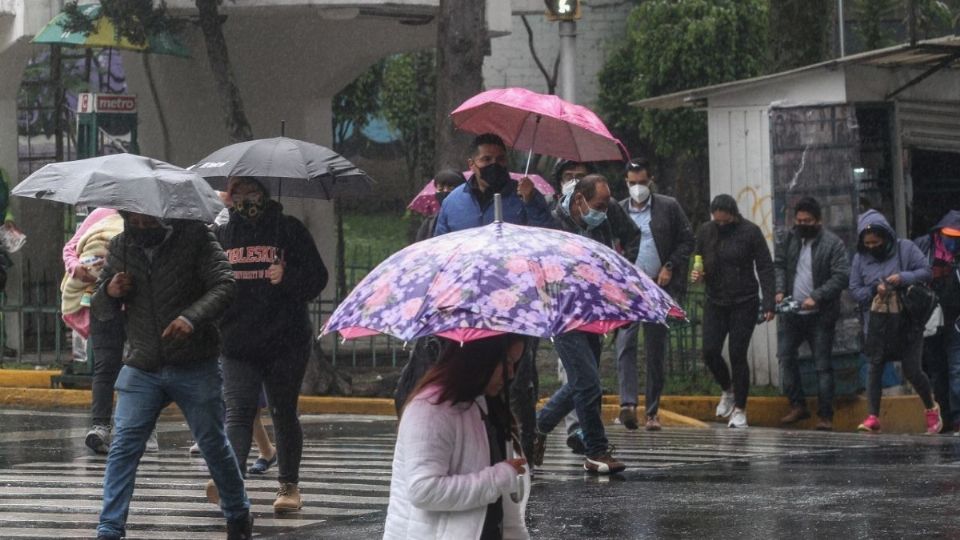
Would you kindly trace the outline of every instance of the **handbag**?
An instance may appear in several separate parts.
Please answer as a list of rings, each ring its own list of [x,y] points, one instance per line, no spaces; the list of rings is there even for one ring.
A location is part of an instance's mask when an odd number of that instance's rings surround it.
[[[936,293],[924,283],[915,283],[902,290],[897,290],[900,298],[905,319],[909,327],[915,329],[920,329],[925,327],[939,305]],[[899,242],[898,241],[897,250],[899,271],[903,271],[902,261]]]
[[[903,347],[904,342],[908,341],[904,335],[909,326],[904,317],[903,308],[900,296],[891,292],[885,295],[875,294],[871,305],[864,348],[864,352],[871,358],[895,357]]]

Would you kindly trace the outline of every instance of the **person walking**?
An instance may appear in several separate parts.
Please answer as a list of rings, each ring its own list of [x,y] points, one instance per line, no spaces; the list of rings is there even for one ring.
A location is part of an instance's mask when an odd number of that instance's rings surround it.
[[[526,338],[507,334],[461,344],[447,341],[441,358],[419,382],[402,409],[394,454],[384,539],[434,538],[469,539],[529,539],[524,520],[529,481],[524,457],[508,457],[509,453],[521,453],[516,426],[503,395],[523,354]]]
[[[124,231],[111,240],[108,256],[91,301],[92,316],[103,322],[122,318],[130,349],[115,385],[118,396],[113,424],[114,430],[103,481],[103,504],[97,531],[100,540],[115,540],[125,536],[129,507],[133,494],[137,468],[149,436],[162,410],[172,402],[181,410],[195,439],[199,443],[205,462],[222,495],[220,505],[226,519],[229,540],[250,539],[253,521],[241,473],[224,429],[221,371],[216,361],[220,346],[216,322],[232,301],[235,290],[234,278],[222,248],[204,224],[191,221],[161,221],[154,217],[133,213],[123,213]]]
[[[312,335],[307,304],[319,295],[327,283],[328,274],[311,235],[299,220],[283,213],[281,205],[271,200],[266,187],[253,177],[235,177],[230,179],[227,190],[232,202],[228,224],[216,229],[216,237],[226,252],[237,282],[237,297],[224,314],[219,325],[224,339],[221,359],[224,376],[224,397],[227,408],[227,433],[242,470],[246,470],[261,386],[265,391],[275,430],[279,489],[272,508],[281,513],[299,510],[303,504],[298,484],[303,435],[297,412],[299,392],[311,350]],[[208,483],[208,499],[217,500],[216,485]]]
[[[928,234],[913,241],[926,256],[932,272],[931,287],[937,295],[942,313],[942,323],[933,335],[924,339],[923,352],[923,367],[930,380],[936,400],[940,407],[946,430],[952,429],[955,435],[960,436],[960,210],[950,210]]]
[[[689,222],[677,199],[654,192],[655,185],[649,162],[642,157],[626,163],[625,179],[630,195],[619,204],[640,230],[638,253],[634,259],[636,266],[679,302],[686,291],[688,262],[694,246],[694,236]],[[643,328],[646,362],[645,413],[645,430],[656,431],[661,429],[658,412],[664,384],[664,364],[667,353],[668,328],[664,324],[634,323],[617,331],[616,348],[620,398],[620,421],[627,429],[636,430],[639,426],[636,411],[638,394],[637,355],[639,329]]]
[[[769,248],[763,234],[757,225],[743,218],[733,197],[725,193],[715,197],[709,206],[712,220],[702,224],[697,233],[694,253],[702,256],[704,270],[691,272],[693,282],[706,281],[706,299],[703,316],[703,360],[723,392],[715,414],[719,417],[730,418],[728,426],[732,428],[748,428],[746,409],[750,382],[747,355],[749,344],[758,321],[758,309],[762,308],[762,321],[769,322],[774,319],[774,268]],[[722,352],[724,343],[729,336],[729,369],[725,363]]]
[[[818,422],[814,428],[823,431],[832,431],[834,385],[832,359],[832,350],[836,323],[840,315],[840,296],[849,281],[849,265],[846,249],[841,239],[823,226],[820,204],[814,198],[806,197],[799,200],[794,207],[794,226],[777,247],[774,263],[776,280],[776,301],[778,305],[788,297],[799,303],[800,309],[797,313],[780,313],[778,341],[779,359],[783,375],[783,388],[790,401],[791,409],[780,421],[784,424],[791,424],[810,417],[801,380],[798,358],[798,347],[805,341],[809,344],[818,376]]]
[[[442,206],[443,202],[452,191],[461,185],[466,183],[463,173],[452,169],[445,169],[437,172],[433,181],[436,191],[434,195],[438,205]],[[425,218],[418,229],[415,240],[418,242],[433,237],[439,213]]]
[[[587,471],[600,474],[612,474],[622,472],[627,467],[612,456],[612,447],[608,444],[601,415],[602,388],[599,376],[600,335],[573,330],[556,336],[553,341],[568,380],[553,395],[537,415],[537,431],[532,458],[535,466],[542,465],[547,435],[572,411],[576,411],[582,433],[585,453],[584,467]],[[607,179],[600,175],[589,175],[578,182],[573,193],[561,199],[554,212],[554,217],[563,230],[593,239],[608,246],[613,245],[613,232],[606,218],[609,205],[613,203]],[[638,239],[629,242],[635,245]]]
[[[106,260],[110,240],[123,230],[123,220],[115,209],[98,208],[91,211],[62,250],[65,273],[61,286],[61,308],[63,320],[76,335],[74,341],[75,355],[80,354],[85,362],[88,347],[92,349],[93,363],[91,414],[91,428],[85,436],[84,443],[94,453],[106,455],[109,451],[112,428],[111,424],[114,396],[114,385],[123,365],[123,351],[125,336],[122,318],[115,318],[105,321],[90,316],[90,304],[96,282]],[[159,452],[156,430],[153,430],[146,445],[146,452]]]
[[[874,209],[859,215],[857,252],[854,256],[849,279],[849,287],[854,300],[858,302],[865,325],[864,330],[869,365],[867,389],[869,404],[869,416],[858,426],[858,430],[873,433],[880,431],[881,376],[885,362],[900,360],[904,376],[913,386],[924,406],[928,434],[939,433],[942,423],[939,407],[934,402],[929,380],[921,368],[923,342],[921,325],[898,329],[895,336],[883,336],[871,331],[871,307],[875,300],[879,303],[886,303],[896,296],[898,291],[916,283],[930,282],[932,272],[922,251],[911,241],[898,239],[894,230],[883,216]],[[896,348],[885,344],[896,342]]]

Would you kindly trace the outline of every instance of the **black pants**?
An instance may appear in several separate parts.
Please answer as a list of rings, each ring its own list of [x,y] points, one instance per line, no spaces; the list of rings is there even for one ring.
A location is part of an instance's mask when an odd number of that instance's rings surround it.
[[[730,390],[732,384],[736,407],[742,409],[746,407],[750,381],[747,354],[750,342],[757,320],[759,305],[758,300],[754,300],[730,306],[717,305],[709,301],[705,303],[703,315],[703,358],[706,365],[713,375],[716,381],[724,391]],[[722,355],[723,344],[729,335],[729,353],[732,377]]]
[[[514,375],[514,379],[509,389],[510,399],[510,409],[517,421],[520,433],[521,446],[526,456],[532,456],[534,441],[536,433],[536,407],[539,396],[539,380],[536,362],[539,345],[539,338],[527,338],[524,354]]]
[[[283,483],[298,483],[302,450],[303,434],[297,411],[299,393],[310,352],[310,344],[301,347],[278,350],[272,358],[254,359],[238,359],[222,357],[227,434],[241,470],[245,472],[251,445],[253,423],[257,412],[261,386],[265,389],[275,432],[278,461],[278,480]]]
[[[90,341],[93,349],[94,363],[94,370],[92,382],[92,396],[91,413],[92,425],[107,425],[111,423],[115,383],[122,367],[123,349],[125,338],[125,332],[122,318],[118,316],[108,321],[101,321],[91,315],[90,322]]]
[[[952,427],[954,414],[950,405],[950,370],[949,361],[945,345],[945,330],[941,330],[938,334],[924,339],[922,358],[922,369],[929,379],[935,399],[941,410],[941,415],[945,423],[945,430],[949,431]]]
[[[923,349],[923,340],[918,331],[910,336],[905,336],[906,343],[903,345],[902,352],[896,357],[880,354],[870,356],[870,363],[868,373],[868,386],[869,414],[879,416],[882,391],[881,380],[885,361],[901,361],[903,375],[912,385],[922,401],[926,410],[934,407],[929,380],[921,368]]]
[[[792,406],[806,408],[805,393],[802,385],[798,357],[798,349],[805,340],[810,346],[818,378],[818,416],[823,419],[832,419],[833,415],[832,405],[835,388],[832,361],[832,352],[836,318],[825,314],[816,313],[807,315],[791,314],[784,314],[779,317],[778,352],[779,360],[782,370],[784,392],[788,397]]]

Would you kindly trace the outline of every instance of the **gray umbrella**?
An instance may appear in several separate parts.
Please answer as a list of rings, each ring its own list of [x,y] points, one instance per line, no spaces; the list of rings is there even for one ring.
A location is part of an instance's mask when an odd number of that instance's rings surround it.
[[[108,208],[144,214],[160,218],[196,220],[211,223],[223,207],[221,200],[207,182],[196,173],[164,162],[141,156],[124,153],[73,161],[48,164],[29,176],[12,190],[13,195],[49,200],[73,205]]]
[[[195,171],[209,181],[215,189],[225,190],[228,177],[243,176],[257,177],[273,194],[291,197],[327,199],[350,192],[360,192],[370,189],[376,183],[366,173],[331,149],[304,141],[281,137],[236,143],[217,150],[188,169]]]

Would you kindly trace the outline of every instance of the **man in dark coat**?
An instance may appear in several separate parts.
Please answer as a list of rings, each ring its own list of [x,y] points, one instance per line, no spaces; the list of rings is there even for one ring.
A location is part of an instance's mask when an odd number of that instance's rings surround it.
[[[637,256],[630,259],[647,275],[679,302],[686,290],[688,261],[693,249],[694,239],[690,224],[677,199],[653,192],[654,180],[648,160],[641,158],[628,162],[624,177],[631,195],[619,204],[640,231]],[[646,362],[645,427],[649,432],[661,429],[658,414],[660,397],[664,386],[664,364],[667,352],[668,328],[663,324],[643,323]],[[620,386],[620,422],[628,429],[633,430],[639,428],[636,411],[638,393],[637,382],[637,361],[638,335],[641,324],[635,323],[618,331],[616,340],[618,373]]]
[[[788,296],[801,305],[797,313],[781,313],[778,338],[779,358],[783,375],[783,388],[791,403],[791,411],[780,421],[785,424],[791,424],[809,417],[801,381],[798,359],[798,347],[805,341],[809,344],[818,376],[818,430],[827,431],[832,429],[834,382],[831,356],[834,338],[835,326],[840,314],[840,297],[849,280],[849,265],[846,249],[841,239],[823,226],[820,205],[815,199],[807,197],[798,201],[794,209],[794,229],[784,236],[775,251],[776,303],[780,303]]]
[[[92,315],[104,321],[123,316],[129,350],[115,385],[118,396],[114,417],[114,432],[105,469],[103,507],[98,528],[98,539],[118,539],[124,536],[129,504],[133,494],[137,466],[160,413],[171,401],[181,409],[221,494],[220,506],[227,519],[228,539],[250,539],[252,520],[240,470],[224,429],[224,404],[221,395],[222,380],[217,360],[220,344],[217,322],[234,298],[235,285],[231,268],[218,242],[203,223],[186,221],[166,223],[142,214],[124,214],[124,231],[111,240],[109,254],[91,302]]]

